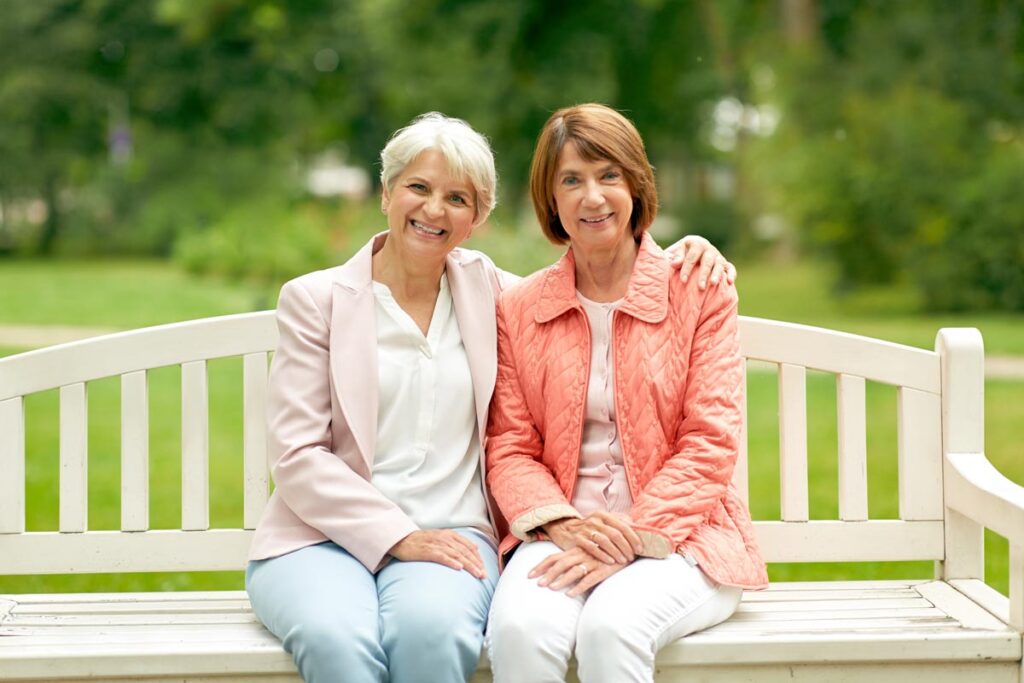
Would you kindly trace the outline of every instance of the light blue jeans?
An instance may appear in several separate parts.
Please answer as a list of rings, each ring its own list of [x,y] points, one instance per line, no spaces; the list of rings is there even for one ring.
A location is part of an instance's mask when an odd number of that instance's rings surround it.
[[[490,603],[498,573],[496,551],[491,541],[473,529],[454,529],[477,544],[489,577],[482,581],[463,571],[457,571],[435,563],[392,561],[374,575],[344,549],[329,541],[274,558],[249,562],[246,574],[246,586],[255,614],[283,644],[285,650],[291,654],[306,683],[400,683],[425,681],[461,683],[470,679],[478,663]]]

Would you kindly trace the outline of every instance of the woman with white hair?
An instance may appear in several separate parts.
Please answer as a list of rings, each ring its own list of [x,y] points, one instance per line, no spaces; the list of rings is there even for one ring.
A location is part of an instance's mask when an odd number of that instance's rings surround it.
[[[382,152],[382,208],[389,226],[343,265],[298,277],[282,287],[277,312],[281,340],[271,366],[268,417],[274,491],[255,532],[245,583],[256,615],[292,654],[304,681],[466,681],[476,669],[497,574],[496,539],[505,535],[504,523],[485,491],[481,442],[497,369],[495,303],[502,288],[519,278],[499,270],[483,253],[457,248],[495,207],[496,172],[488,141],[462,121],[430,112],[394,134]],[[689,241],[688,267],[700,256],[702,278],[732,277],[730,265],[702,237]]]

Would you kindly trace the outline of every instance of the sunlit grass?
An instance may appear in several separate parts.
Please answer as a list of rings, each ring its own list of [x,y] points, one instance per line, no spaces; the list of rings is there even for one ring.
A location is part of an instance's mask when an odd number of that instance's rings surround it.
[[[268,305],[262,293],[250,287],[211,279],[200,279],[186,274],[174,266],[155,260],[40,261],[36,260],[0,260],[0,324],[37,325],[60,325],[94,327],[133,328],[204,317],[257,310]]]
[[[999,313],[941,314],[923,314],[917,312],[915,298],[906,287],[894,286],[878,287],[837,299],[830,294],[828,270],[826,266],[811,262],[790,263],[758,263],[740,264],[737,282],[741,314],[825,327],[878,338],[928,349],[934,349],[936,332],[943,327],[978,327],[983,335],[987,353],[998,354],[1024,355],[1024,314]]]

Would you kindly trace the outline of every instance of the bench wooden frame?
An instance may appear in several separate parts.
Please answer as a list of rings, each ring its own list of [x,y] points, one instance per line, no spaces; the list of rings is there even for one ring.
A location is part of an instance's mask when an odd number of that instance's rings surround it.
[[[1005,478],[985,458],[983,436],[983,346],[977,329],[942,329],[933,352],[823,329],[751,318],[740,320],[744,356],[778,367],[781,499],[779,520],[754,523],[768,562],[812,562],[933,560],[935,573],[919,580],[777,583],[765,592],[747,593],[738,613],[724,624],[665,647],[659,655],[657,680],[746,681],[931,681],[1022,681],[1022,633],[1024,622],[1024,489]],[[278,339],[272,311],[194,321],[108,335],[0,359],[0,574],[237,570],[245,567],[248,543],[269,494],[265,423],[268,358]],[[173,593],[0,595],[0,680],[298,681],[291,659],[253,617],[244,591]],[[207,361],[228,356],[244,357],[244,522],[241,529],[209,528]],[[180,365],[182,390],[182,517],[180,530],[150,530],[148,511],[148,369]],[[119,531],[87,530],[87,382],[117,375],[121,379],[122,513]],[[60,388],[60,527],[52,531],[26,531],[24,395]],[[839,446],[838,520],[809,519],[806,378],[808,368],[836,375]],[[868,518],[865,397],[866,380],[897,386],[899,485],[899,519]],[[1010,540],[1009,599],[984,583],[984,532],[986,528]],[[735,477],[745,491],[748,473],[745,447]],[[490,680],[485,660],[475,680]]]

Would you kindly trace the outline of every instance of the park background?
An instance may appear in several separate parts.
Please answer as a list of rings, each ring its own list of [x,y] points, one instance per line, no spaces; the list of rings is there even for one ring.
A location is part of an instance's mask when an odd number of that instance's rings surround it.
[[[999,470],[1024,482],[1024,0],[592,0],[574,4],[533,0],[151,0],[0,0],[0,356],[91,333],[274,307],[278,286],[295,274],[341,262],[384,225],[377,199],[377,154],[392,131],[423,111],[438,110],[465,119],[492,140],[500,174],[499,209],[471,241],[508,270],[525,274],[558,258],[535,224],[524,188],[535,134],[553,109],[582,101],[602,101],[627,113],[642,131],[657,170],[662,207],[654,231],[663,245],[690,231],[707,236],[739,266],[740,313],[824,326],[931,349],[940,326],[977,326],[985,336],[990,371],[986,386],[986,451]],[[210,363],[211,523],[240,526],[242,510],[240,360]],[[180,524],[180,377],[170,368],[151,372],[151,520],[156,529]],[[110,530],[119,525],[119,386],[115,378],[89,384],[89,527]],[[27,529],[57,528],[57,391],[27,397]],[[777,377],[759,369],[749,379],[752,512],[755,519],[778,515]],[[836,519],[836,400],[834,379],[809,372],[808,403],[811,517]],[[870,516],[897,516],[895,390],[867,383]],[[242,587],[236,573],[0,577],[0,592],[63,590],[162,590]],[[771,566],[772,579],[927,577],[928,563]],[[990,581],[1006,592],[1006,542],[988,536],[986,560]]]

